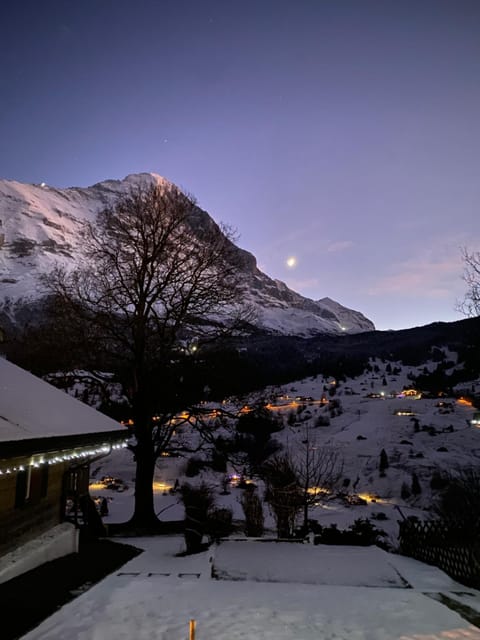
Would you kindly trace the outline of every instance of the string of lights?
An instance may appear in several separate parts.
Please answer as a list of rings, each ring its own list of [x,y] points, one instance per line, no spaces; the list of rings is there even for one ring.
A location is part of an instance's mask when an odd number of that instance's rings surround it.
[[[107,454],[112,450],[116,450],[127,447],[127,439],[111,445],[104,444],[97,447],[87,446],[89,447],[77,447],[56,452],[53,454],[38,454],[31,457],[29,462],[24,464],[5,466],[0,469],[0,476],[6,476],[19,471],[24,471],[29,467],[39,468],[42,465],[53,465],[73,460],[77,460],[101,454]]]

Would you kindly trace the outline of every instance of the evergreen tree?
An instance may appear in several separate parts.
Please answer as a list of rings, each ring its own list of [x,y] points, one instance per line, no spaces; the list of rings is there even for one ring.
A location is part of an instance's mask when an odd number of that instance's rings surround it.
[[[380,457],[379,468],[381,474],[384,474],[385,470],[389,467],[389,463],[387,454],[385,450],[386,449],[382,449],[380,453]]]
[[[406,482],[402,483],[401,492],[401,497],[403,500],[407,500],[409,497],[410,499],[411,493],[410,489],[407,484]]]
[[[411,493],[415,496],[419,495],[421,492],[421,487],[417,476],[416,473],[412,473],[412,478]]]

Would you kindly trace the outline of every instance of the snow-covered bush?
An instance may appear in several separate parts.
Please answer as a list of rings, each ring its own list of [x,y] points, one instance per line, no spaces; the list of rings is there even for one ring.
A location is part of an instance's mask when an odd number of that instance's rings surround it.
[[[187,553],[195,553],[202,550],[202,540],[203,536],[207,531],[208,516],[215,504],[214,494],[212,488],[203,483],[195,487],[186,483],[180,487],[180,492],[181,498],[185,508],[185,527],[184,534]]]

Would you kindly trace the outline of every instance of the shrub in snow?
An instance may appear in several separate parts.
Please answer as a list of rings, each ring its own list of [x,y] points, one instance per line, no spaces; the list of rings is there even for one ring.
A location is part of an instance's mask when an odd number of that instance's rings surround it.
[[[278,456],[266,462],[261,469],[261,475],[265,482],[266,487],[265,500],[269,503],[275,518],[277,529],[277,534],[279,538],[289,538],[293,536],[296,517],[304,504],[302,487],[301,489],[294,467],[288,455]]]
[[[215,503],[214,494],[212,489],[203,483],[199,487],[194,487],[188,484],[181,485],[180,494],[185,510],[185,525],[184,534],[187,553],[195,553],[202,550],[202,540],[203,536],[207,531],[208,516]]]
[[[361,518],[354,521],[353,525],[349,525],[348,529],[342,530],[338,529],[337,525],[333,524],[328,527],[321,528],[321,532],[314,539],[314,544],[346,545],[365,546],[376,544],[386,535],[384,531],[377,528],[368,518],[364,519]]]
[[[198,476],[200,472],[205,466],[205,462],[201,459],[196,457],[191,457],[193,458],[188,459],[185,470],[185,475],[188,477],[193,477]]]
[[[380,474],[381,474],[385,475],[384,471],[388,468],[389,464],[388,457],[386,452],[383,448],[380,453],[379,468]]]
[[[422,490],[417,476],[416,473],[412,473],[412,478],[411,493],[415,496],[416,496],[420,494]]]
[[[315,427],[319,427],[328,426],[330,425],[330,419],[328,416],[324,415],[320,415],[316,418],[315,423]]]
[[[409,486],[404,482],[401,487],[401,491],[400,495],[403,500],[408,500],[411,496],[411,491]]]
[[[362,519],[361,518],[354,521],[354,524],[350,526],[346,533],[347,544],[355,544],[363,546],[370,545],[377,543],[381,537],[386,535],[384,531],[376,528],[376,527],[368,518]]]
[[[476,529],[480,528],[480,470],[473,468],[459,471],[452,475],[447,480],[448,483],[435,507],[436,513],[441,517],[448,520],[456,520],[464,524],[465,528]]]
[[[336,523],[333,523],[327,527],[320,527],[320,531],[318,533],[314,538],[314,545],[323,544],[333,544],[331,545],[341,544],[340,539],[341,541],[343,532],[339,530]]]
[[[263,535],[264,531],[264,516],[262,503],[255,489],[252,485],[247,485],[241,497],[241,504],[245,517],[245,534],[249,537],[259,537]]]
[[[441,474],[440,471],[434,471],[430,482],[430,486],[432,490],[441,490],[445,489],[448,485],[449,481],[448,477]]]
[[[233,513],[231,509],[227,508],[217,508],[210,511],[208,515],[207,528],[207,532],[212,540],[217,541],[230,535],[233,530],[232,522],[233,518]]]

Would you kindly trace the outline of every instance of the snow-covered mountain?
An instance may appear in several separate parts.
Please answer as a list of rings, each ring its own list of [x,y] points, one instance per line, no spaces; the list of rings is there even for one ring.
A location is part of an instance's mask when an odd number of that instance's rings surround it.
[[[153,173],[131,174],[123,180],[108,180],[86,188],[59,189],[43,184],[33,185],[0,179],[0,307],[11,316],[26,303],[40,299],[44,295],[38,276],[49,271],[57,261],[66,266],[73,266],[82,260],[82,247],[80,239],[81,224],[86,220],[93,221],[97,212],[129,193],[132,188],[155,183],[169,187],[168,181]],[[351,310],[328,298],[316,301],[304,297],[288,288],[282,281],[272,279],[258,269],[255,257],[251,253],[236,247],[245,285],[245,300],[256,309],[258,328],[280,335],[310,336],[321,333],[360,332],[374,330],[374,324],[359,312]],[[202,227],[216,224],[207,213],[197,208],[194,222]]]

